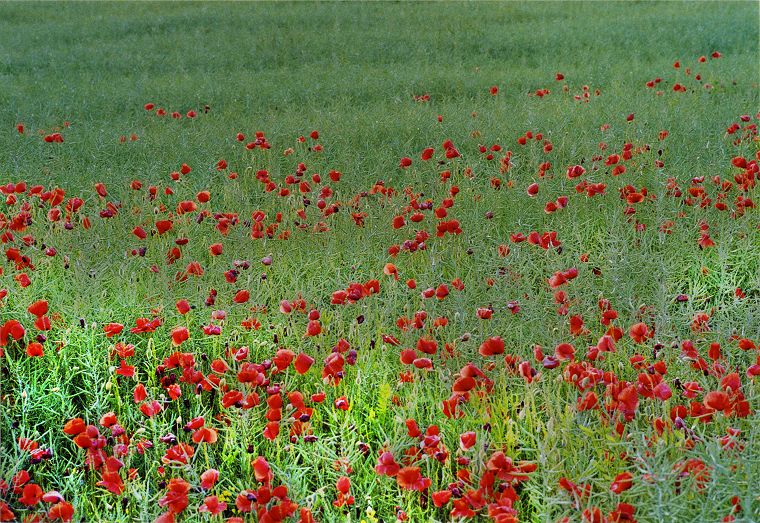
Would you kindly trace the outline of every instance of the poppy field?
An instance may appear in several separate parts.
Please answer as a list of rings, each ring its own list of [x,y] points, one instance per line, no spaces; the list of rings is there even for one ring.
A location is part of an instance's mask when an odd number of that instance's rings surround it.
[[[753,2],[689,3],[2,3],[0,11],[0,521],[291,522],[760,522],[760,203],[759,5]]]

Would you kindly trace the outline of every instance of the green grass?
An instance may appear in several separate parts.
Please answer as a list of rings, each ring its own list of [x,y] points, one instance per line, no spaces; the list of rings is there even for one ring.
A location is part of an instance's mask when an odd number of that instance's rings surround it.
[[[521,521],[581,521],[583,509],[596,505],[607,515],[621,502],[635,504],[637,521],[719,521],[730,513],[734,495],[742,502],[735,521],[760,521],[759,385],[745,374],[759,352],[738,350],[734,336],[760,342],[760,233],[757,207],[736,218],[711,207],[690,206],[666,193],[670,177],[686,192],[693,177],[705,176],[704,188],[715,203],[714,175],[733,182],[732,157],[754,158],[758,141],[733,144],[725,129],[745,113],[758,123],[758,3],[602,3],[0,3],[0,184],[23,181],[63,190],[86,201],[72,231],[47,221],[48,204],[25,194],[0,206],[8,219],[29,201],[32,224],[2,248],[19,247],[35,267],[19,270],[2,256],[0,324],[16,318],[27,328],[25,343],[37,336],[28,304],[46,298],[53,321],[41,358],[26,357],[23,343],[10,343],[0,361],[0,481],[26,468],[44,491],[57,490],[75,506],[75,521],[151,521],[166,510],[157,506],[169,477],[183,477],[195,488],[204,469],[217,468],[221,478],[211,493],[193,490],[181,520],[209,520],[196,510],[207,494],[225,496],[233,517],[235,495],[256,486],[250,460],[263,455],[296,504],[311,508],[317,521],[372,521],[370,506],[384,523],[395,521],[398,507],[414,522],[450,520],[449,511],[373,472],[379,452],[386,447],[398,458],[418,441],[406,435],[405,418],[415,418],[423,430],[436,424],[451,456],[444,465],[425,457],[418,464],[436,492],[456,481],[456,456],[468,455],[476,482],[494,449],[538,465],[515,504]],[[317,361],[304,377],[291,370],[273,377],[286,391],[327,392],[310,421],[317,442],[289,443],[286,425],[274,443],[262,438],[266,408],[223,409],[220,392],[196,394],[190,385],[158,415],[147,420],[131,399],[136,382],[145,384],[150,398],[167,398],[155,370],[172,351],[170,330],[187,324],[192,337],[178,349],[195,355],[200,372],[232,347],[248,346],[253,363],[273,357],[278,346],[309,354]],[[551,354],[558,343],[573,342],[579,361],[604,332],[597,301],[609,299],[624,333],[615,352],[591,365],[634,383],[639,373],[628,360],[636,353],[666,362],[673,397],[665,402],[643,398],[622,439],[600,420],[600,411],[576,412],[578,390],[562,379],[567,363],[551,371],[532,359],[534,344]],[[717,414],[710,424],[687,417],[688,431],[674,429],[657,439],[651,421],[688,402],[674,383],[698,382],[705,392],[720,389],[720,372],[702,374],[680,356],[679,342],[691,338],[705,360],[710,342],[721,342],[726,372],[738,371],[752,414],[742,418]],[[111,410],[134,442],[145,437],[155,445],[142,456],[132,448],[122,460],[138,474],[120,498],[95,485],[101,478],[61,428],[74,416],[94,424]],[[341,211],[325,219],[309,200],[305,231],[294,225],[303,198],[263,192],[254,172],[265,168],[279,185],[301,162],[333,188]],[[461,189],[447,217],[459,220],[463,234],[436,239],[433,214],[395,231],[390,221],[409,205],[405,187],[438,206],[453,184]],[[158,473],[168,431],[190,442],[181,426],[197,415],[220,432],[216,445],[200,445],[190,465]],[[176,219],[172,232],[140,241],[130,231],[139,224],[147,230],[201,190],[211,191],[211,201],[198,209],[239,214],[240,222],[223,238],[210,216],[196,224],[197,211]],[[460,369],[469,361],[486,370],[494,388],[482,398],[471,398],[461,419],[447,419],[440,410]],[[501,357],[479,356],[479,343],[494,334],[504,338],[507,353],[530,362],[542,375],[532,384],[506,369]],[[322,384],[322,362],[341,337],[359,353],[339,387]],[[398,350],[413,346],[424,333],[440,343],[432,372],[401,365]],[[279,314],[278,303],[300,296],[320,311],[324,334],[305,339],[306,317]],[[251,240],[249,221],[254,210],[264,210],[267,225],[279,211],[292,238]],[[332,292],[375,278],[382,292],[347,306],[330,305]],[[116,340],[135,344],[136,379],[116,377],[110,348]],[[580,275],[566,287],[570,314],[560,316],[547,277],[573,266]],[[652,146],[626,163],[627,173],[613,178],[602,160],[628,143]],[[510,243],[510,233],[557,231],[562,251]],[[673,470],[677,462],[700,458],[712,471],[703,491]],[[421,310],[449,321],[445,328],[401,331],[395,320]],[[349,462],[353,508],[334,508],[338,459]],[[627,217],[618,190],[629,184],[656,196]],[[387,248],[413,237],[417,228],[431,233],[426,250],[390,257]],[[439,160],[445,139],[452,139],[463,157],[441,165],[419,159],[421,149],[434,146]],[[561,476],[593,488],[578,510],[557,484]],[[15,441],[25,436],[52,450],[53,458],[34,465]],[[420,298],[420,291],[459,278],[466,287],[442,300]],[[273,148],[247,152],[234,136],[264,131]],[[154,314],[165,320],[154,334],[129,334],[136,319]],[[387,200],[372,194],[351,208],[351,200],[381,180],[399,194]],[[142,108],[149,101],[170,111],[198,111],[196,119],[159,118]],[[517,138],[527,131],[541,132],[555,147],[547,155],[539,144],[517,145]],[[212,309],[227,311],[221,336],[203,336]],[[641,320],[656,330],[643,346],[630,339],[627,328]],[[620,496],[609,491],[610,482],[623,470],[634,474],[634,486]],[[579,180],[607,183],[606,194],[588,198],[574,190]],[[727,427],[740,428],[744,451],[720,449]],[[20,518],[49,506],[24,511],[15,494],[0,488],[0,501],[7,502]],[[581,315],[591,333],[573,339],[567,326],[569,315]],[[709,333],[694,333],[689,326],[696,312],[711,313]],[[232,286],[223,277],[236,259],[252,262]],[[457,451],[459,433],[477,431],[479,444],[467,452]],[[167,266],[166,253],[180,237],[189,239],[178,262]],[[191,260],[202,264],[204,276],[174,281]],[[717,246],[700,250],[697,242],[703,221]],[[112,321],[126,325],[122,334],[107,340],[101,326]],[[544,204],[568,195],[568,208],[547,215]],[[566,167],[582,163],[588,171],[581,179],[566,179]],[[478,144],[503,146],[492,162],[478,152]],[[245,331],[239,322],[254,315],[263,322],[260,331]],[[239,177],[232,181],[214,167],[223,157]],[[122,204],[114,218],[98,217],[107,201]],[[177,183],[168,176],[184,162],[194,169]],[[61,127],[64,144],[45,143],[41,136]],[[500,175],[497,160],[512,150],[512,170]],[[477,319],[475,310],[491,304],[495,312],[490,322]],[[238,288],[252,292],[246,306],[231,301]],[[174,307],[179,298],[197,307],[184,317]],[[399,267],[400,282],[382,274],[389,261]],[[324,151],[306,150],[315,128]],[[352,406],[344,413],[331,404],[344,395]],[[356,227],[350,212],[366,212],[365,227]],[[219,292],[214,308],[203,305],[211,287]],[[13,278],[24,271],[33,283],[22,289]],[[340,183],[330,183],[326,173],[334,169],[344,173]],[[207,247],[223,242],[224,254],[212,258]],[[383,333],[398,337],[401,348],[382,343]],[[456,356],[444,360],[444,342],[456,345]],[[536,173],[544,160],[553,163],[546,179]],[[524,190],[537,180],[540,193],[531,200]],[[734,186],[725,199],[732,210],[739,192]],[[667,219],[674,222],[672,235],[657,230]],[[589,103],[572,98],[589,85]],[[93,188],[104,182],[109,196],[100,199]],[[160,187],[155,202],[147,198],[148,185]],[[453,180],[441,184],[439,172],[450,168]],[[414,159],[411,169],[398,168],[403,156]],[[318,221],[327,222],[329,232],[312,232]],[[411,370],[414,381],[402,384],[399,374]],[[268,306],[267,315],[250,311],[253,304]],[[499,257],[498,245],[510,244],[510,255]],[[644,85],[658,76],[664,80],[655,90]],[[543,98],[528,95],[544,87],[552,92]],[[760,205],[757,187],[744,194]],[[672,92],[675,81],[687,86],[687,93]],[[134,179],[143,181],[142,192],[129,189]],[[509,301],[519,301],[520,312],[510,314]],[[499,191],[489,184],[494,175],[503,181]],[[403,285],[411,277],[418,282],[415,292]],[[258,262],[271,253],[271,268]],[[139,141],[119,143],[134,132]],[[145,257],[128,254],[146,246]],[[603,404],[605,387],[594,387]],[[656,341],[665,347],[653,358]],[[37,243],[23,246],[28,233]]]

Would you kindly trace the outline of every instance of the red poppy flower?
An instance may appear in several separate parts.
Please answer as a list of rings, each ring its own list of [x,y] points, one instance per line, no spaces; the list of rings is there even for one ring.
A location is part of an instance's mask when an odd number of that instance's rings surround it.
[[[37,317],[43,316],[47,314],[49,306],[47,300],[40,300],[31,304],[27,309],[30,313]]]
[[[498,336],[494,336],[487,339],[480,345],[479,352],[482,356],[491,356],[503,354],[505,346],[503,340]]]
[[[185,341],[189,339],[189,332],[187,328],[188,327],[180,326],[175,328],[171,331],[172,345],[176,347],[180,345]]]
[[[297,373],[302,375],[306,373],[310,368],[313,364],[315,360],[313,358],[302,352],[295,357],[294,367]]]
[[[33,506],[39,503],[42,499],[44,492],[40,486],[36,484],[32,483],[27,483],[23,488],[21,492],[21,496],[17,499],[20,503],[29,507]]]
[[[425,478],[421,475],[419,467],[406,467],[399,470],[396,475],[397,484],[404,490],[414,490],[421,491],[425,490],[430,486],[432,482],[430,478]]]
[[[170,512],[177,514],[185,510],[189,503],[188,493],[189,493],[191,486],[188,482],[180,478],[172,478],[168,483],[166,495],[159,499],[158,505],[162,507],[168,507]]]
[[[633,486],[633,477],[629,472],[624,472],[617,475],[612,483],[609,490],[616,494],[619,494],[629,489]]]

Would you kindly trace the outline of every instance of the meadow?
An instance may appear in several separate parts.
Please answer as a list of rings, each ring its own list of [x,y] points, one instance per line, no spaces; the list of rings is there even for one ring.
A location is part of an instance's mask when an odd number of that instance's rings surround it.
[[[0,10],[0,521],[451,522],[760,522],[760,243],[758,110],[760,14],[757,2],[127,3],[3,3]]]

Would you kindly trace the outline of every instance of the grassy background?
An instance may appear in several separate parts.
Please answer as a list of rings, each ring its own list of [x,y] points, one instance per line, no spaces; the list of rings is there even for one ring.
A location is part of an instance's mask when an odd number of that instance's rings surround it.
[[[72,147],[53,158],[22,145],[9,124],[1,130],[0,162],[12,177],[49,174],[54,181],[89,181],[111,171],[157,180],[180,160],[206,164],[221,152],[235,130],[261,126],[274,138],[317,127],[332,141],[331,153],[348,171],[385,170],[394,167],[399,156],[430,142],[433,128],[429,114],[446,113],[446,129],[461,130],[472,128],[470,113],[477,109],[483,118],[477,124],[485,136],[505,140],[517,131],[539,126],[558,132],[586,128],[589,121],[609,120],[635,110],[650,122],[670,128],[676,122],[690,131],[689,138],[703,146],[711,130],[708,118],[723,122],[755,102],[757,13],[753,3],[489,3],[468,4],[183,4],[129,3],[109,4],[5,4],[0,22],[0,114],[5,122],[23,121],[32,128],[49,128],[69,119],[73,124]],[[704,111],[685,111],[652,106],[650,92],[641,88],[646,80],[669,73],[673,60],[694,58],[718,48],[727,57],[710,71],[729,87],[736,80],[734,97],[700,97]],[[605,102],[583,111],[561,111],[559,100],[526,100],[523,93],[554,85],[553,74],[561,69],[576,92],[583,84],[602,89]],[[176,133],[155,132],[139,109],[148,100],[182,111],[209,103],[212,115],[201,125],[179,127]],[[133,131],[147,138],[135,149],[120,148],[113,136]],[[478,106],[485,88],[500,84],[504,92],[497,105]],[[411,95],[428,92],[434,100],[426,112],[410,102]]]
[[[318,411],[319,443],[309,446],[261,441],[262,412],[236,418],[210,453],[211,464],[223,472],[219,489],[235,493],[250,485],[248,444],[267,457],[295,500],[314,507],[320,522],[346,519],[333,507],[336,458],[348,456],[359,510],[372,506],[388,522],[401,505],[415,522],[443,518],[371,471],[380,445],[404,440],[403,418],[440,424],[451,449],[463,430],[481,430],[485,407],[462,420],[448,423],[438,410],[461,363],[480,359],[476,348],[485,335],[501,334],[509,351],[528,359],[534,342],[549,347],[568,339],[566,319],[557,316],[544,278],[591,253],[572,292],[574,311],[596,326],[596,300],[605,295],[620,312],[623,328],[637,320],[640,307],[650,305],[659,340],[666,344],[689,337],[692,314],[715,307],[711,333],[700,342],[723,341],[735,333],[757,339],[760,331],[760,242],[756,209],[738,221],[716,211],[686,208],[665,196],[665,177],[676,177],[684,187],[693,176],[731,176],[730,157],[754,154],[753,144],[734,147],[722,134],[731,121],[758,109],[758,12],[756,3],[491,3],[399,4],[3,3],[0,13],[0,180],[58,185],[84,199],[96,225],[89,231],[47,227],[40,209],[33,233],[59,250],[60,256],[47,260],[36,251],[32,287],[18,289],[8,263],[0,285],[14,290],[0,309],[0,319],[21,318],[30,302],[45,297],[62,317],[49,339],[67,344],[59,353],[48,349],[42,362],[9,353],[4,363],[0,477],[8,479],[25,461],[12,440],[31,436],[55,449],[56,458],[36,471],[35,480],[64,493],[86,520],[149,520],[156,516],[158,447],[148,458],[131,458],[144,479],[130,483],[124,506],[99,488],[59,426],[73,415],[93,421],[113,409],[130,433],[141,426],[154,441],[182,419],[219,411],[217,403],[201,395],[145,424],[129,399],[133,384],[116,382],[99,322],[120,321],[129,326],[152,307],[162,307],[167,320],[152,341],[134,336],[141,379],[157,389],[150,372],[170,350],[167,331],[183,320],[196,327],[208,321],[201,303],[211,287],[221,290],[216,308],[227,309],[232,327],[249,314],[233,304],[222,274],[236,258],[255,262],[236,287],[251,289],[254,303],[276,304],[299,293],[321,308],[328,333],[320,341],[301,339],[302,327],[272,314],[272,330],[251,334],[231,329],[218,339],[194,336],[190,350],[218,358],[226,343],[251,345],[257,362],[273,353],[275,332],[283,345],[313,353],[319,362],[338,338],[347,337],[360,352],[359,364],[327,399],[348,395],[350,412]],[[547,370],[540,386],[526,387],[521,379],[496,373],[490,442],[539,463],[539,471],[523,490],[520,508],[524,520],[553,521],[572,512],[556,481],[562,476],[595,485],[590,504],[615,508],[608,482],[628,464],[605,458],[605,453],[639,455],[635,470],[661,479],[650,485],[641,481],[621,499],[636,504],[638,521],[717,521],[728,513],[730,496],[740,495],[748,522],[758,508],[757,417],[696,426],[705,442],[693,452],[715,469],[706,494],[676,488],[672,467],[685,453],[680,433],[655,448],[645,448],[651,417],[666,416],[670,406],[644,401],[630,438],[615,441],[592,413],[574,413],[575,391]],[[170,208],[202,189],[213,190],[213,209],[249,216],[253,209],[291,212],[301,204],[265,196],[248,176],[231,183],[212,167],[222,157],[236,170],[266,167],[281,178],[303,159],[311,172],[343,171],[335,195],[344,202],[379,179],[400,190],[409,185],[438,201],[445,193],[434,166],[418,162],[419,150],[452,138],[477,176],[455,180],[463,190],[455,213],[466,233],[395,261],[404,278],[416,278],[422,289],[461,276],[468,291],[434,304],[384,279],[382,295],[345,309],[328,306],[331,291],[381,275],[388,246],[407,237],[390,229],[390,220],[407,202],[399,197],[386,206],[366,204],[367,227],[357,230],[345,212],[335,218],[329,235],[295,234],[293,240],[252,242],[243,229],[224,239],[225,255],[211,259],[206,247],[222,238],[208,224],[181,223],[175,230],[192,238],[182,262],[196,258],[208,272],[201,281],[177,285],[164,260],[173,238],[150,238],[146,258],[124,257],[137,244],[127,231],[153,219],[151,204],[127,189],[132,178],[166,187],[169,173],[184,161],[195,168],[170,197],[158,199]],[[412,384],[398,385],[397,350],[368,342],[394,330],[394,319],[421,309],[450,318],[446,342],[472,331],[472,341],[459,344],[463,355]],[[542,212],[545,201],[574,192],[563,168],[598,154],[600,140],[619,150],[625,142],[654,144],[646,159],[654,161],[659,130],[672,133],[663,146],[664,171],[641,168],[608,182],[607,197],[572,197],[569,209],[551,216]],[[514,143],[526,130],[543,131],[556,146],[550,158],[558,176],[542,185],[539,199],[527,200],[524,192],[544,156]],[[487,183],[496,167],[478,156],[477,144],[497,142],[515,151],[514,190],[491,191]],[[515,247],[507,262],[495,254],[511,232],[557,230],[564,248],[560,254]],[[649,228],[638,235],[625,220],[616,189],[628,183],[647,187],[659,197],[636,215]],[[125,210],[112,220],[98,221],[94,182],[104,182]],[[749,449],[743,457],[726,456],[715,441],[729,425],[743,428]],[[269,155],[247,153],[234,141],[235,132],[265,131],[274,147]],[[706,90],[671,67],[675,59],[691,66],[716,49],[725,57],[697,68],[714,89]],[[319,156],[301,150],[286,159],[279,154],[313,129],[319,129],[326,150]],[[147,101],[181,113],[211,107],[194,121],[151,118],[142,108]],[[636,377],[626,360],[640,348],[628,342],[604,363],[630,381]],[[671,351],[666,355],[676,377],[716,388],[715,379],[695,374]],[[62,147],[42,143],[35,131],[59,126],[70,121]],[[695,244],[701,219],[708,219],[718,248],[701,252]],[[288,385],[310,392],[321,387],[318,378],[287,376]],[[188,320],[179,318],[172,306],[179,297],[200,305]],[[499,313],[485,326],[474,317],[474,308],[493,303]],[[445,488],[455,471],[430,466],[435,488]],[[658,225],[685,210],[672,236],[657,234]],[[571,99],[585,85],[602,91],[586,105]],[[271,252],[276,260],[261,283],[258,259]],[[731,353],[730,365],[746,370],[752,354]],[[524,276],[516,281],[496,276],[505,263]],[[661,98],[643,84],[657,76],[665,80]],[[416,159],[413,169],[400,172],[397,161],[405,154]],[[513,318],[504,306],[518,298],[523,311]],[[745,392],[758,409],[758,386],[749,384]],[[688,84],[688,94],[669,92],[674,80]],[[368,459],[356,450],[359,439],[372,445]],[[401,408],[390,405],[387,390],[405,399]],[[541,87],[553,91],[545,99],[526,95]],[[137,133],[139,142],[122,144],[117,137]],[[30,133],[19,137],[13,125],[23,121]],[[430,103],[413,103],[412,95],[430,94]],[[678,293],[690,294],[687,305],[673,303]],[[735,300],[734,288],[743,287],[749,299]],[[407,332],[401,341],[411,347],[416,334]],[[497,98],[487,94],[491,84],[501,87]],[[64,253],[72,258],[70,270],[61,266]],[[557,70],[567,75],[564,83],[553,81]]]

